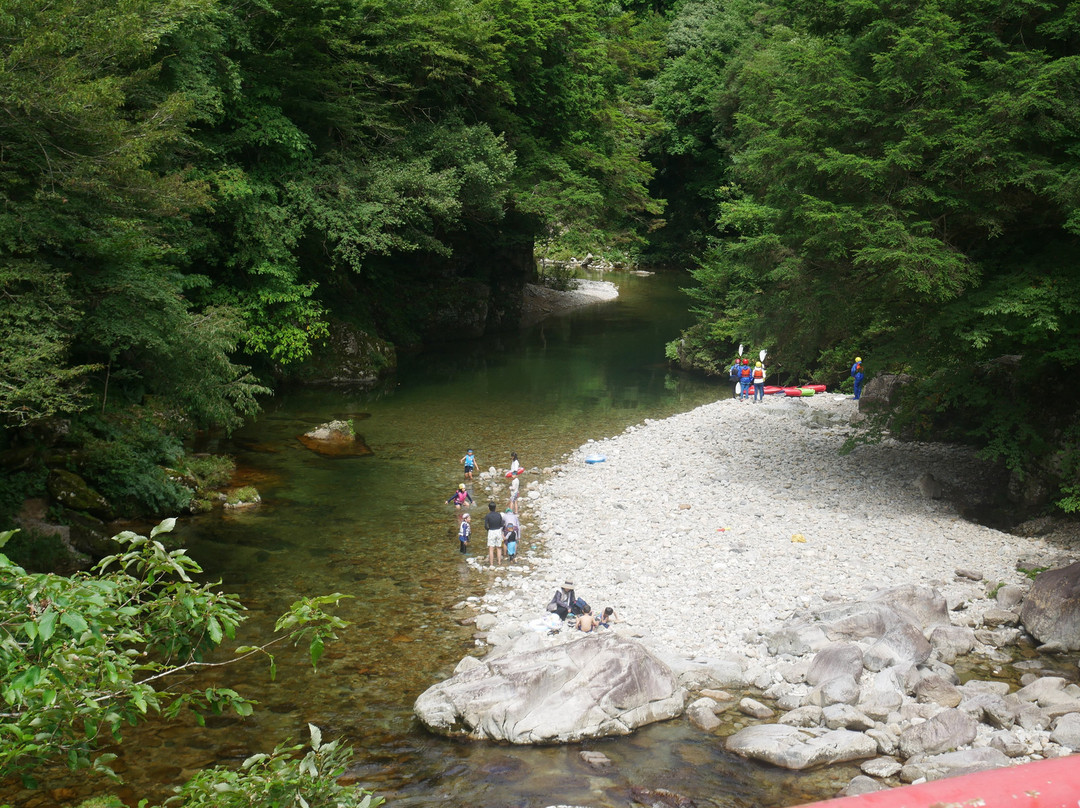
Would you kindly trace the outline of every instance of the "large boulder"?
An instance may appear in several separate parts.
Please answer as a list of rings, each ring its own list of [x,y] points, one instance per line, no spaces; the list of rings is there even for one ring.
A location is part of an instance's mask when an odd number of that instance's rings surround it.
[[[863,388],[859,402],[859,412],[881,412],[890,410],[898,399],[899,392],[904,386],[912,381],[912,377],[905,374],[883,374],[868,380]]]
[[[113,509],[107,500],[78,475],[62,469],[54,469],[49,472],[46,483],[47,489],[53,500],[71,511],[84,512],[100,519],[108,520],[114,517]]]
[[[566,742],[629,733],[639,726],[681,715],[686,695],[670,668],[651,654],[642,644],[617,634],[586,635],[571,642],[531,652],[498,657],[433,686],[420,695],[413,706],[417,717],[430,729],[440,734],[527,744]]]
[[[746,727],[728,738],[725,745],[728,751],[741,756],[766,762],[786,769],[801,770],[817,766],[873,757],[878,754],[876,742],[862,733],[843,729],[828,731],[806,729],[784,724],[763,724]]]
[[[355,432],[353,421],[335,420],[321,425],[305,433],[298,438],[305,447],[318,454],[328,457],[356,457],[373,455],[373,452],[360,435]]]
[[[1068,566],[1044,572],[1037,576],[1023,602],[1020,619],[1027,631],[1041,642],[1068,651],[1080,650],[1080,561]]]

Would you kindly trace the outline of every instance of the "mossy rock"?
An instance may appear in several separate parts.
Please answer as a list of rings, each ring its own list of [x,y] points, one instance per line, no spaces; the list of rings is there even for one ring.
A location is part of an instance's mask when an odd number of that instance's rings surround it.
[[[68,510],[84,512],[96,517],[107,520],[114,518],[113,508],[106,499],[77,474],[61,469],[52,469],[49,474],[46,485],[50,495],[55,501]]]
[[[373,455],[373,451],[365,442],[363,438],[355,432],[351,421],[342,421],[338,420],[323,424],[299,437],[300,442],[308,449],[326,457],[355,457]]]

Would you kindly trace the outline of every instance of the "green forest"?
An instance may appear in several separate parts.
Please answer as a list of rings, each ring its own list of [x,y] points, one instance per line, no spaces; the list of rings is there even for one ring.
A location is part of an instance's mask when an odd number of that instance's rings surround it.
[[[124,515],[157,518],[191,511],[194,492],[223,469],[184,450],[199,432],[234,430],[285,384],[325,379],[343,344],[359,345],[348,371],[358,383],[394,373],[398,352],[516,328],[523,284],[537,280],[537,258],[593,255],[685,273],[697,323],[667,349],[673,366],[723,377],[739,343],[763,349],[788,378],[844,385],[854,355],[864,356],[869,375],[906,374],[889,426],[904,437],[968,442],[1009,469],[1016,509],[1032,514],[1080,511],[1080,410],[1071,394],[1080,363],[1080,4],[1058,0],[292,0],[0,0],[0,529],[9,528],[24,499],[46,494],[64,473],[83,481],[90,501],[51,513],[58,520]],[[8,564],[20,577],[20,636],[4,618],[0,662],[19,674],[3,694],[11,716],[54,704],[55,735],[6,738],[6,763],[17,768],[64,757],[73,766],[89,766],[97,732],[80,735],[26,648],[45,659],[52,644],[107,630],[25,622],[26,589],[58,585]],[[223,639],[186,607],[168,615],[127,615],[141,627],[109,627],[134,643],[166,622],[187,642],[168,652],[195,661]],[[132,591],[166,573],[186,578],[186,562],[143,536],[113,561],[131,574],[108,585]],[[62,595],[100,605],[105,594],[84,582]],[[147,712],[145,691],[129,702],[125,719]],[[327,771],[338,765],[341,750],[327,748]],[[214,604],[229,626],[234,603]],[[176,602],[212,594],[177,590]],[[246,709],[227,692],[212,700]],[[252,766],[286,765],[287,754]]]

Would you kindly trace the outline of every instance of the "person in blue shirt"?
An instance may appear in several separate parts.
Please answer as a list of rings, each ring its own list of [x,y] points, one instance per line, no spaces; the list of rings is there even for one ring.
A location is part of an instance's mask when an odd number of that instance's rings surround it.
[[[474,452],[470,448],[460,461],[463,466],[465,479],[469,480],[473,480],[473,474],[476,468],[477,462]]]
[[[861,357],[856,357],[850,371],[850,375],[854,380],[854,398],[857,402],[860,398],[864,379],[864,375]]]

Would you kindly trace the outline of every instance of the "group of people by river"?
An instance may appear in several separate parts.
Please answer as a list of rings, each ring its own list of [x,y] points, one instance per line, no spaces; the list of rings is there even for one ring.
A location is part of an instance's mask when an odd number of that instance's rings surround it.
[[[520,533],[520,522],[518,514],[518,505],[520,486],[519,478],[523,471],[516,452],[512,452],[510,468],[506,475],[510,480],[508,500],[504,513],[499,512],[495,501],[488,501],[488,513],[484,517],[484,527],[486,531],[489,570],[502,565],[504,554],[508,563],[513,563],[517,554],[517,546]],[[475,504],[468,487],[464,481],[445,503],[454,505],[458,515],[458,537],[460,554],[467,554],[472,532],[471,515],[467,509]],[[463,468],[465,481],[472,482],[479,461],[471,448],[459,461]]]

